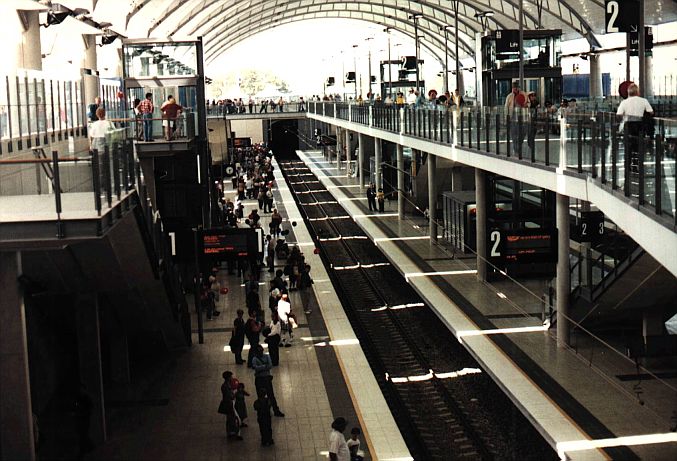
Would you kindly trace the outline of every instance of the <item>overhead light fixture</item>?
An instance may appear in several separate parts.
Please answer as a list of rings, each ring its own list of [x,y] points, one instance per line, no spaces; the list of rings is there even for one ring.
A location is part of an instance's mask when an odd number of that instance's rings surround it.
[[[118,37],[118,35],[116,34],[108,34],[110,35],[105,35],[101,36],[101,46],[112,44]]]

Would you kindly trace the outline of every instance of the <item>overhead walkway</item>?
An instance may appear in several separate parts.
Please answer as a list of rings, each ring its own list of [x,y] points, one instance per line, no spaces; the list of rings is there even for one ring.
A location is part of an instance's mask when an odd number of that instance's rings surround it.
[[[482,108],[457,111],[352,105],[337,103],[310,103],[308,117],[326,124],[412,148],[456,162],[547,189],[569,197],[593,203],[673,274],[677,276],[677,253],[664,250],[677,247],[675,168],[675,146],[677,135],[677,122],[659,119],[654,143],[645,147],[647,152],[636,171],[631,168],[630,157],[624,154],[629,141],[618,132],[618,123],[613,114],[573,114],[566,119],[542,118],[531,122],[526,118],[511,121],[501,110]],[[533,149],[527,143],[530,126],[536,131]],[[519,136],[523,143],[515,142]]]
[[[548,327],[548,313],[540,297],[539,284],[530,282],[519,284],[509,280],[489,283],[477,281],[475,259],[457,255],[440,245],[431,245],[426,227],[427,221],[422,218],[398,219],[396,207],[387,204],[384,213],[370,212],[358,181],[348,177],[317,150],[298,154],[318,177],[324,188],[331,193],[426,301],[454,334],[564,459],[672,459],[677,451],[677,439],[671,431],[674,405],[677,388],[673,377],[652,376],[644,369],[638,370],[634,361],[624,355],[623,346],[615,342],[611,345],[582,328],[575,331],[571,348],[559,349],[553,333]],[[637,445],[638,440],[650,441],[654,434],[662,434],[668,442]],[[621,437],[640,436],[635,442]]]

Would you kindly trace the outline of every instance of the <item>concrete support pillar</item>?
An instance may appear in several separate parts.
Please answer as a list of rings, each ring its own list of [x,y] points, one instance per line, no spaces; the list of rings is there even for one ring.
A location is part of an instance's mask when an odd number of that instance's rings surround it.
[[[0,252],[0,286],[3,290],[0,299],[0,374],[2,378],[0,394],[0,460],[35,460],[35,455],[30,384],[24,302],[23,293],[17,278],[22,274],[21,263],[21,254],[17,252]]]
[[[454,166],[451,171],[451,191],[454,192],[463,191],[462,178],[462,171],[460,166]]]
[[[437,224],[436,220],[437,196],[436,171],[436,156],[428,152],[427,161],[428,187],[428,198],[429,220],[430,242],[437,242]]]
[[[475,169],[476,210],[476,241],[477,279],[480,281],[486,281],[487,277],[487,211],[487,194],[485,176],[485,172],[480,169]]]
[[[21,30],[21,36],[16,38],[15,45],[15,67],[23,69],[42,70],[42,58],[40,34],[39,11],[28,11],[22,10],[6,11],[2,9],[3,14],[10,14],[15,17],[18,24],[18,29]]]
[[[100,327],[99,322],[98,295],[94,292],[78,294],[76,301],[77,330],[79,357],[80,380],[86,394],[92,402],[89,435],[94,444],[102,444],[106,439],[106,429],[101,357]]]
[[[589,55],[590,75],[589,86],[590,98],[603,98],[602,81],[602,76],[600,64],[600,55],[596,54]]]
[[[359,133],[358,136],[358,158],[357,163],[356,172],[359,176],[359,183],[361,190],[365,185],[365,172],[366,170],[364,162],[365,162],[365,151],[366,135]]]
[[[382,184],[381,174],[382,170],[381,164],[382,162],[382,143],[380,138],[374,137],[375,157],[375,182],[377,190],[383,187]]]
[[[569,235],[569,196],[558,194],[556,196],[556,223],[558,230],[558,258],[556,276],[556,296],[557,300],[556,304],[557,314],[557,342],[559,347],[563,348],[569,344],[570,324],[568,319],[569,309],[570,287],[570,276],[569,253],[570,246]]]
[[[92,104],[97,96],[99,96],[99,79],[97,73],[98,68],[97,53],[96,36],[92,35],[82,35],[85,47],[83,60],[82,64],[83,72],[84,100],[86,104]]]
[[[653,81],[653,56],[649,55],[645,57],[645,79],[644,88],[640,88],[641,95],[645,97],[649,97],[654,96]]]
[[[341,152],[343,149],[343,133],[341,132],[341,128],[337,127],[336,128],[336,162],[337,166],[340,170],[341,166]],[[331,163],[331,158],[329,160]]]
[[[399,219],[404,219],[404,191],[405,187],[404,182],[405,177],[404,174],[404,158],[403,145],[397,144],[397,152],[396,156],[397,162],[397,184],[398,192],[397,190],[398,204],[398,215]]]
[[[349,130],[345,130],[345,135],[346,157],[346,170],[349,175],[351,170],[352,154],[352,150],[351,141],[350,139],[351,133]]]

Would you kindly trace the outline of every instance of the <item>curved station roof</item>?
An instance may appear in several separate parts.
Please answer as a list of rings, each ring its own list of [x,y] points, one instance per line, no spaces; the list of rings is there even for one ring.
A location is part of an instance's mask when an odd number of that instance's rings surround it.
[[[396,0],[136,0],[128,2],[126,7],[118,0],[60,0],[61,4],[71,9],[82,8],[91,11],[89,17],[96,21],[112,23],[112,30],[130,38],[155,37],[168,38],[203,37],[205,44],[205,61],[209,64],[230,48],[256,34],[282,25],[307,20],[330,18],[344,18],[377,24],[413,38],[417,26],[419,34],[427,38],[423,44],[436,57],[444,55],[445,33],[444,26],[453,24],[458,13],[458,32],[453,27],[447,30],[448,43],[454,43],[457,33],[461,55],[472,54],[475,34],[486,29],[517,29],[519,22],[519,0],[430,0],[418,1]],[[601,47],[594,36],[605,32],[605,11],[604,0],[523,0],[523,24],[526,29],[562,29],[565,39],[585,38],[592,47]],[[677,20],[677,5],[672,0],[645,0],[645,22],[648,26]],[[454,58],[454,47],[450,45],[448,52]]]

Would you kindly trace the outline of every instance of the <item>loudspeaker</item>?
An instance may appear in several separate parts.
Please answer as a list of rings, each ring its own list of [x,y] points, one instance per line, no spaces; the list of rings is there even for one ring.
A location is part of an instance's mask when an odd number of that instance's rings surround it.
[[[371,76],[370,79],[371,83],[376,83],[377,79],[376,76]]]
[[[408,70],[416,69],[416,57],[414,56],[403,56],[402,59],[402,67],[405,69],[410,69]]]
[[[335,78],[333,77],[328,77],[327,80],[327,86],[331,86],[335,84]]]
[[[346,83],[354,83],[356,79],[356,73],[354,72],[348,72],[346,75]]]

